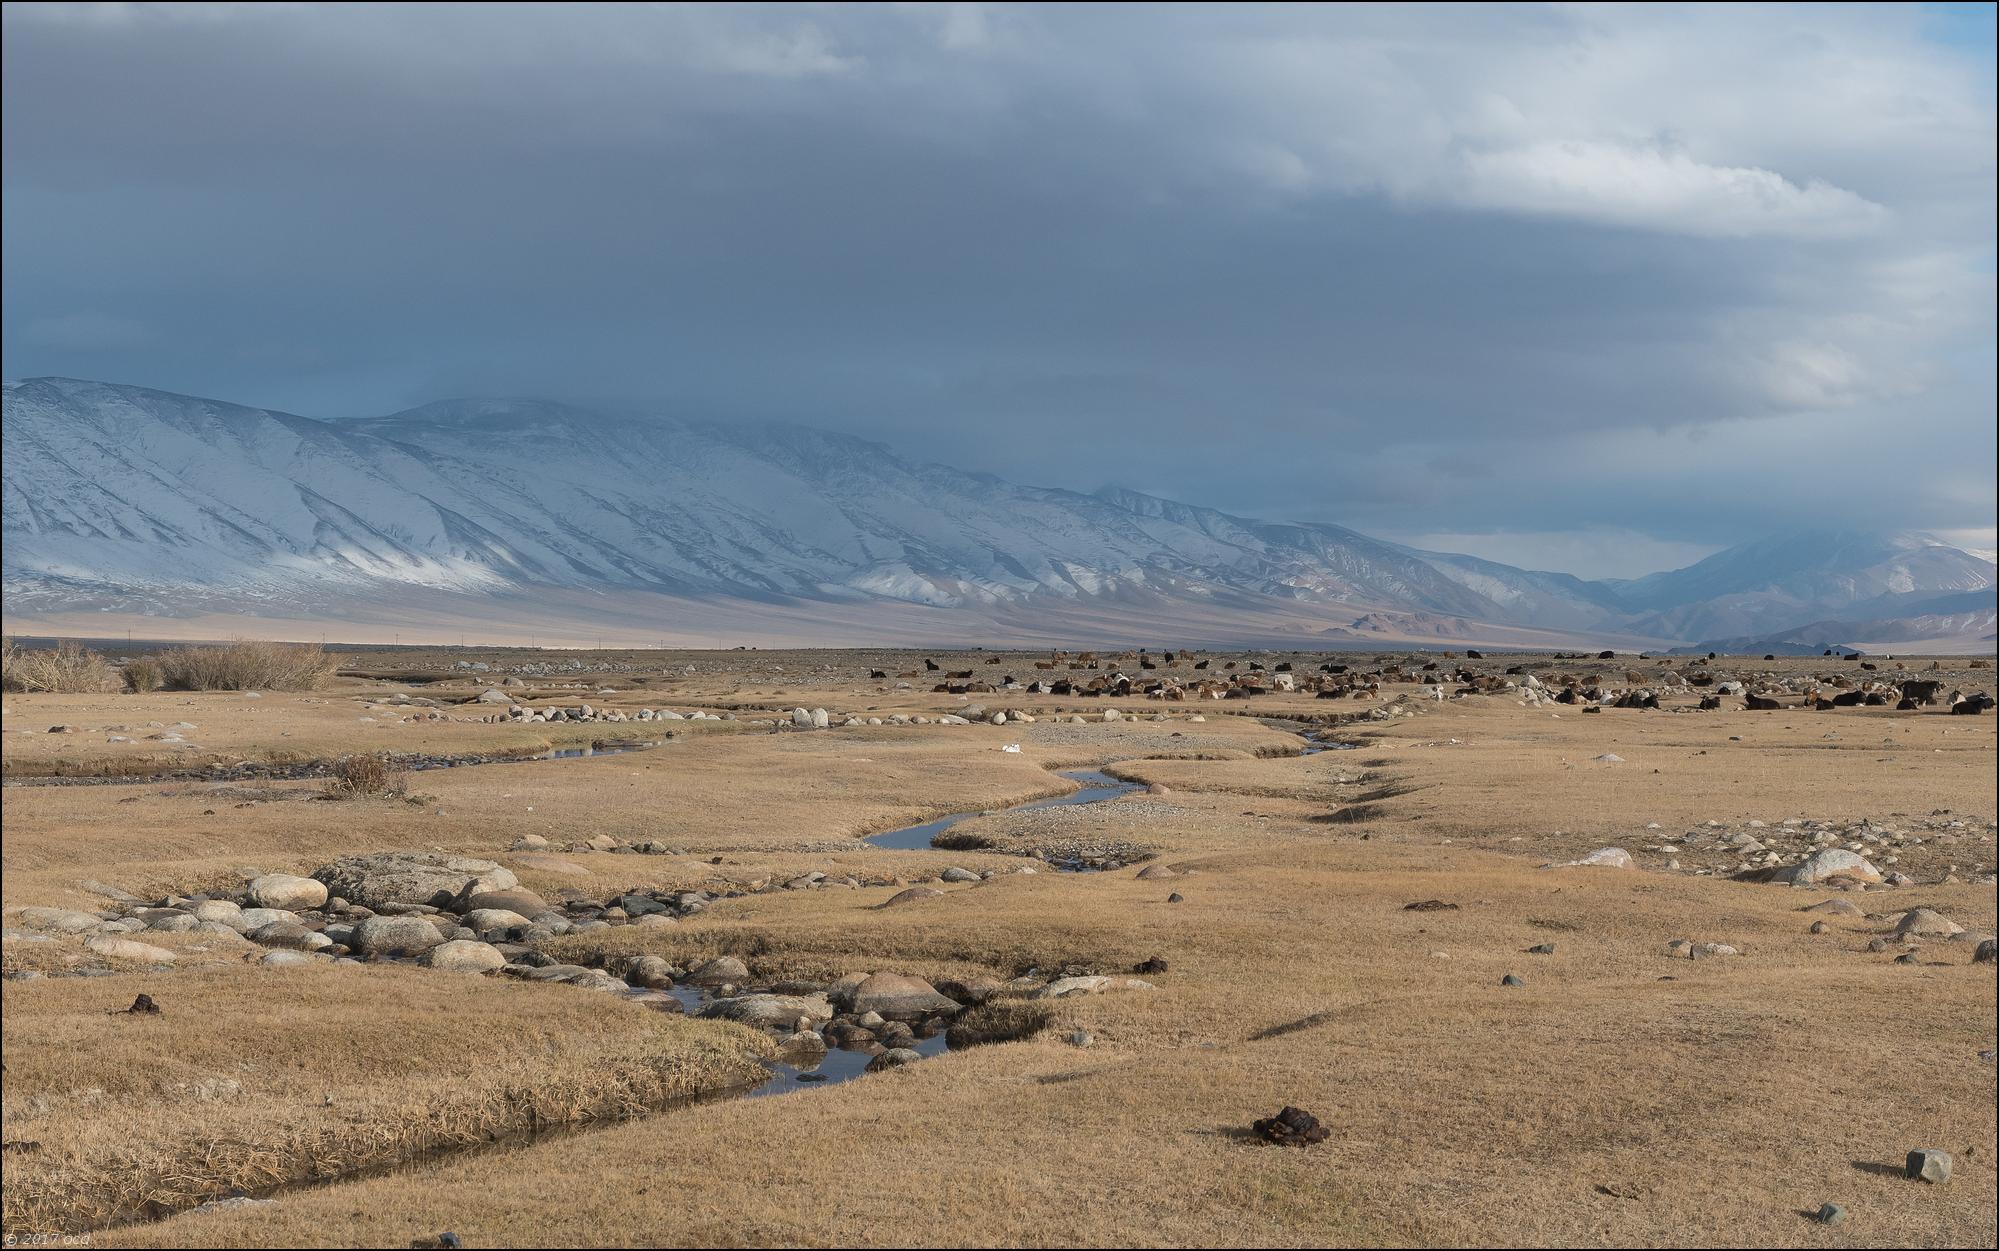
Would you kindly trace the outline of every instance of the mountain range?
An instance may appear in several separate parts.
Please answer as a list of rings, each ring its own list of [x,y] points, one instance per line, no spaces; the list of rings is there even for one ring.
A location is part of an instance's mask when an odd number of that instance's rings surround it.
[[[1994,560],[1918,532],[1797,532],[1730,548],[1686,568],[1633,580],[1591,581],[1384,541],[1335,525],[1261,521],[1114,487],[1092,493],[1030,486],[907,458],[876,442],[797,426],[709,424],[527,400],[449,400],[378,418],[327,420],[110,383],[41,377],[4,384],[4,593],[9,629],[103,634],[120,627],[151,637],[323,631],[335,637],[550,642],[1095,644],[1358,646],[1400,641],[1528,646],[1697,646],[1725,639],[1738,651],[1802,631],[1829,645],[1901,644],[1905,650],[1991,650],[1994,638]]]

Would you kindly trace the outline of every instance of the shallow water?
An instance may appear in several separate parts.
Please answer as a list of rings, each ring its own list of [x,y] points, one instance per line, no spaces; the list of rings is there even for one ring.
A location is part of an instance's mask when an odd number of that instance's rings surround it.
[[[1051,807],[1086,804],[1112,799],[1143,789],[1140,785],[1115,778],[1098,769],[1062,771],[1061,776],[1082,783],[1082,788],[1069,794],[995,809],[953,814],[926,823],[867,837],[861,841],[871,846],[894,850],[930,850],[935,837],[961,821],[990,812],[1019,812]]]
[[[763,1082],[737,1091],[742,1097],[759,1097],[836,1084],[862,1076],[873,1057],[868,1053],[829,1047],[824,1053],[808,1053],[814,1062],[806,1066],[781,1060],[771,1064],[771,1076]],[[677,984],[666,992],[681,1003],[689,1017],[696,1017],[714,998],[704,988]],[[911,1048],[926,1059],[941,1054],[948,1049],[946,1035],[941,1032],[931,1037],[918,1039]]]

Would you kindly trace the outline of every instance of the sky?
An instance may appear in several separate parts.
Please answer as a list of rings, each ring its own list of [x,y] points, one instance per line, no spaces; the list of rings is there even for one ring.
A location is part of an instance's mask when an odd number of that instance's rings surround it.
[[[541,396],[716,421],[790,421],[877,437],[906,455],[1048,486],[1127,486],[1260,518],[1335,522],[1387,537],[1589,576],[1636,576],[1783,528],[1916,526],[1991,548],[1995,505],[1995,83],[1993,6],[779,6],[5,5],[0,372],[122,381],[324,417],[377,415],[455,395]]]

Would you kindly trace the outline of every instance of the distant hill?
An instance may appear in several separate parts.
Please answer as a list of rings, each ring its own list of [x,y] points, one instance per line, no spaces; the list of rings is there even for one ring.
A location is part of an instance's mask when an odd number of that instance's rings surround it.
[[[1328,642],[1397,639],[1549,646],[1601,640],[1636,646],[1794,628],[1889,598],[1991,591],[1993,561],[1920,534],[1799,534],[1729,549],[1686,569],[1626,582],[1594,582],[1385,542],[1339,526],[1260,521],[1118,488],[1089,493],[1029,486],[903,457],[885,445],[805,427],[707,424],[528,400],[450,400],[375,419],[329,421],[124,385],[42,377],[4,385],[4,587],[10,623],[181,619],[403,626],[432,635],[534,621],[547,637],[857,640],[879,637],[972,641]]]

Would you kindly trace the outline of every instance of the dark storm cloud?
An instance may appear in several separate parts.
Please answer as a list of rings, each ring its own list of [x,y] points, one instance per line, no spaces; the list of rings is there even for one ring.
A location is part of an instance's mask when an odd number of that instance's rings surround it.
[[[818,8],[9,5],[5,41],[5,372],[124,380],[325,415],[369,415],[453,393],[523,393],[643,404],[687,417],[796,420],[884,437],[906,452],[1032,481],[1089,487],[1110,481],[1263,516],[1332,520],[1394,534],[1591,534],[1715,544],[1798,523],[1990,527],[1993,513],[1993,111],[1990,49],[1935,41],[1916,10]],[[1548,539],[1549,563],[1592,564],[1572,540]]]

